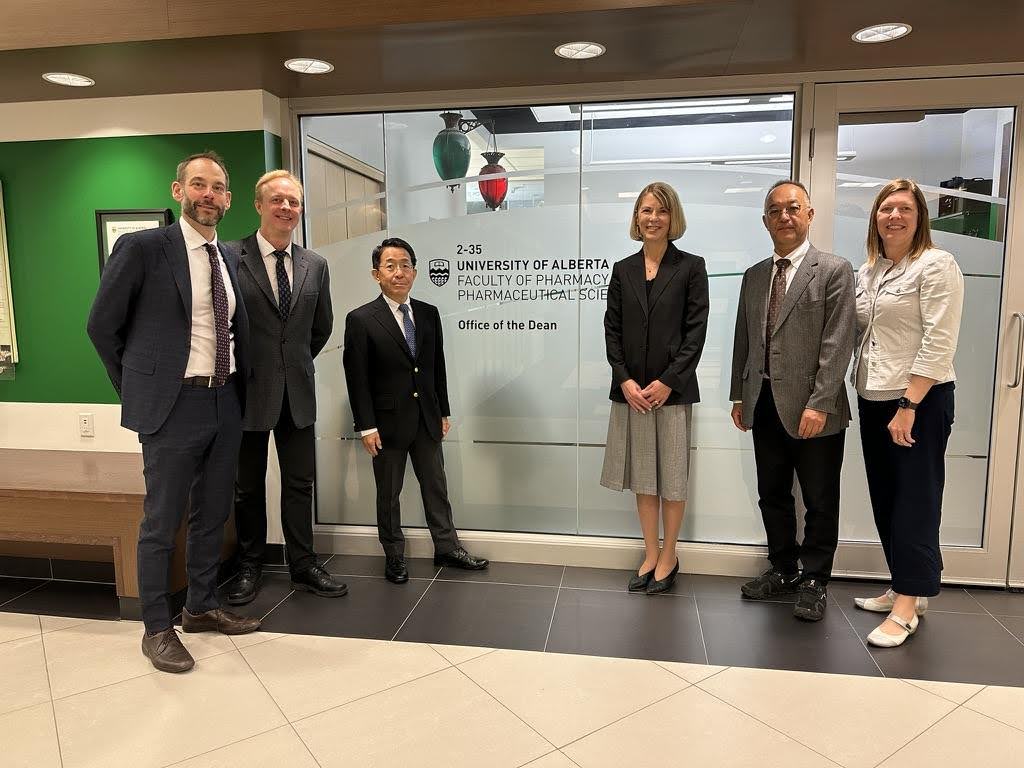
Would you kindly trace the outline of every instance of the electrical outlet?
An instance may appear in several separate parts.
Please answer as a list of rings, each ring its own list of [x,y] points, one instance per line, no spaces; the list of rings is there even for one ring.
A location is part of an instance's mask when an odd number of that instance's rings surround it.
[[[79,432],[81,437],[95,437],[94,420],[94,415],[91,413],[80,413],[78,416]]]

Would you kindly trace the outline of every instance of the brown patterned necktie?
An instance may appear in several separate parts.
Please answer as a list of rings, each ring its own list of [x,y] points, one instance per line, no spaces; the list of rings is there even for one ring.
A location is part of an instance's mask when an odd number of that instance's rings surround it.
[[[775,263],[777,268],[772,283],[768,305],[766,327],[764,372],[766,376],[770,375],[770,354],[771,340],[775,326],[786,292],[786,271],[791,264],[790,260],[786,258],[780,258]]]
[[[211,279],[212,301],[214,313],[216,340],[215,377],[218,383],[225,383],[230,371],[229,303],[220,267],[217,249],[210,243],[205,243],[204,246],[208,254],[211,270]]]

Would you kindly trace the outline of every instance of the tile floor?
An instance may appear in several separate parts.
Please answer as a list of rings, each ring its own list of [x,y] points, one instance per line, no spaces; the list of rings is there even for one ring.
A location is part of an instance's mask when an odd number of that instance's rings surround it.
[[[181,677],[156,673],[139,652],[140,624],[110,620],[117,604],[108,586],[0,578],[0,765],[41,767],[209,766],[464,766],[558,768],[647,764],[735,766],[1016,766],[1024,744],[1024,594],[950,588],[934,601],[919,634],[895,651],[869,651],[860,640],[879,618],[851,609],[851,595],[865,593],[864,585],[834,582],[827,620],[813,626],[796,622],[785,603],[751,603],[738,599],[738,579],[698,576],[681,577],[671,595],[649,597],[624,593],[625,572],[497,563],[485,574],[464,574],[414,562],[410,584],[399,587],[383,581],[378,558],[335,556],[326,565],[350,585],[349,596],[329,601],[290,591],[286,574],[269,572],[259,598],[242,610],[263,617],[266,631],[234,639],[212,634],[182,636],[198,662],[195,670]]]

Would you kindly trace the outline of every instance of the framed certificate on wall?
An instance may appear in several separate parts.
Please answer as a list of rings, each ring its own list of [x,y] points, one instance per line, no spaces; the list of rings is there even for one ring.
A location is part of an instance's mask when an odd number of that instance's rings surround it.
[[[170,208],[163,209],[96,210],[96,215],[99,256],[99,267],[101,273],[117,239],[123,234],[170,225],[173,221],[173,214]]]

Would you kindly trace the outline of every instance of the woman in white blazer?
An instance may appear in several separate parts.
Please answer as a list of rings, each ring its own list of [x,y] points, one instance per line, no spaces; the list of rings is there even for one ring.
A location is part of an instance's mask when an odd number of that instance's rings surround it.
[[[856,290],[858,335],[851,382],[856,386],[865,468],[875,522],[892,578],[892,586],[882,596],[855,599],[856,607],[889,615],[866,639],[877,647],[897,647],[916,631],[930,597],[939,594],[942,565],[939,540],[945,452],[954,418],[954,372],[952,364],[959,334],[964,288],[963,276],[953,256],[932,244],[926,200],[918,185],[910,179],[896,179],[883,186],[874,201],[867,234],[867,261],[859,270]]]

